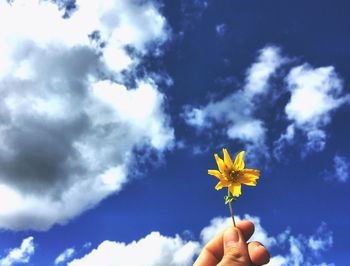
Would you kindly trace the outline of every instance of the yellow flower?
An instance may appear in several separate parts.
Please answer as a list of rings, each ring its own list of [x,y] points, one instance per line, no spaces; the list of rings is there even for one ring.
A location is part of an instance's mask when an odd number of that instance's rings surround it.
[[[256,181],[260,175],[260,170],[250,169],[244,168],[245,164],[243,160],[244,151],[241,151],[236,157],[234,163],[233,163],[229,154],[227,150],[223,148],[224,159],[222,160],[216,153],[214,156],[219,170],[208,170],[208,174],[216,177],[220,180],[217,184],[215,188],[217,190],[227,187],[233,196],[236,197],[240,196],[241,192],[241,184],[252,186],[256,186]]]

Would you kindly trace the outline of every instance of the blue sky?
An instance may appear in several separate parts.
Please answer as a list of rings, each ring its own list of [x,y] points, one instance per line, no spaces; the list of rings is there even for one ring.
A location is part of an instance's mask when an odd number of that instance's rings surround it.
[[[65,0],[55,1],[15,0],[0,2],[0,198],[0,265],[171,265],[175,266],[190,265],[206,242],[231,222],[228,209],[224,202],[225,190],[214,190],[216,179],[207,174],[207,170],[216,168],[213,153],[222,154],[222,148],[227,148],[233,156],[244,149],[247,167],[260,169],[262,174],[256,187],[242,187],[242,195],[233,206],[237,219],[251,219],[256,225],[255,239],[265,244],[271,252],[271,265],[345,265],[349,259],[348,220],[350,153],[349,134],[350,95],[349,80],[349,3],[345,1],[203,1],[199,0],[159,1],[102,1]]]

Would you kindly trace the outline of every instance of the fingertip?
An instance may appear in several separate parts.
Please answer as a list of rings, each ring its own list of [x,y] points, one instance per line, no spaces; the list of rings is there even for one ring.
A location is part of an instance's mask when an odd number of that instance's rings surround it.
[[[244,220],[237,223],[237,227],[239,228],[242,233],[245,240],[248,241],[250,237],[251,237],[255,230],[255,226],[254,225],[251,221],[247,220]]]
[[[250,258],[253,264],[258,265],[262,265],[267,264],[270,260],[270,255],[267,249],[260,243],[255,241],[248,244],[248,250]]]

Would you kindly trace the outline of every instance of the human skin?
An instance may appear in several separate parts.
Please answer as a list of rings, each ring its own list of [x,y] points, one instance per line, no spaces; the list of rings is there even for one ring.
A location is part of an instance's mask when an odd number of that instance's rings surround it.
[[[247,242],[254,232],[254,224],[249,221],[242,221],[237,223],[236,228],[232,226],[228,227],[217,235],[210,241],[206,244],[193,266],[212,266],[216,265],[221,266],[248,266],[263,265],[269,262],[269,253],[265,247],[259,242],[255,241],[247,243]]]

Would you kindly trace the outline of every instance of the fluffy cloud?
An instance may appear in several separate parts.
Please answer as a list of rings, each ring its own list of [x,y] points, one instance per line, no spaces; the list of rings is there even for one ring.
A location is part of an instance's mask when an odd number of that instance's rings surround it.
[[[151,266],[164,265],[183,266],[192,265],[193,261],[205,244],[216,235],[225,228],[232,225],[232,218],[216,217],[211,220],[209,225],[205,227],[201,230],[199,239],[196,241],[185,240],[179,236],[171,237],[164,236],[157,232],[153,232],[141,239],[128,244],[120,242],[104,241],[95,249],[81,258],[77,258],[68,263],[69,266],[90,265],[94,265],[103,262],[103,265],[144,265]],[[292,235],[290,228],[274,236],[270,235],[262,226],[260,218],[246,214],[242,217],[236,216],[237,221],[245,219],[251,220],[255,225],[255,232],[253,236],[249,241],[260,241],[271,251],[273,255],[269,264],[274,266],[291,265],[297,266],[306,265],[333,265],[322,262],[322,253],[328,250],[333,244],[332,232],[328,230],[326,225],[322,223],[315,233],[309,236],[301,235]]]
[[[170,237],[163,236],[157,232],[152,232],[144,238],[134,242],[127,244],[119,242],[105,241],[101,243],[98,247],[82,258],[71,261],[68,265],[71,266],[78,266],[82,265],[86,266],[91,265],[116,265],[159,266],[163,265],[176,266],[182,266],[191,265],[194,255],[198,253],[199,249],[199,244],[196,242],[183,240],[180,236]]]
[[[63,263],[69,260],[70,259],[71,259],[75,252],[75,249],[73,248],[68,248],[59,255],[57,257],[54,262],[55,265],[58,265]]]
[[[28,263],[35,250],[33,239],[33,237],[28,237],[22,241],[21,245],[19,248],[15,248],[11,249],[8,251],[6,256],[0,258],[0,266],[9,266],[20,263]]]
[[[324,149],[326,142],[326,135],[325,128],[331,121],[331,115],[342,105],[350,102],[350,95],[343,95],[343,85],[341,80],[336,73],[333,67],[312,68],[312,67],[306,64],[292,68],[285,80],[289,91],[291,95],[288,103],[285,107],[285,112],[290,124],[285,133],[284,132],[276,143],[276,151],[278,155],[284,144],[293,143],[298,132],[301,132],[306,138],[306,148],[303,153],[314,151],[320,151]]]
[[[49,1],[17,0],[11,4],[0,2],[0,53],[4,56],[0,63],[0,167],[0,196],[3,203],[0,208],[0,227],[17,230],[27,229],[46,230],[56,223],[63,224],[82,212],[94,206],[106,197],[121,190],[130,178],[129,170],[137,165],[131,160],[134,149],[146,149],[148,154],[160,154],[171,147],[174,137],[169,118],[164,112],[165,97],[159,90],[154,80],[147,75],[134,81],[132,86],[124,81],[134,78],[129,75],[147,53],[156,53],[169,36],[165,19],[153,2],[121,1],[76,1],[77,10],[64,20],[64,11]]]
[[[250,154],[257,159],[269,159],[270,149],[277,159],[282,159],[282,155],[287,147],[298,142],[303,148],[300,155],[304,156],[311,152],[318,152],[324,149],[327,135],[326,128],[331,122],[333,113],[344,104],[350,103],[350,95],[344,93],[343,82],[332,66],[326,67],[314,68],[307,64],[292,67],[294,61],[283,55],[278,47],[272,46],[267,46],[260,50],[257,59],[246,72],[244,86],[220,100],[210,102],[203,106],[185,106],[182,116],[187,124],[201,132],[209,134],[225,134],[228,139],[235,140],[243,144]],[[281,129],[280,125],[275,122],[282,119],[286,119],[286,127]],[[285,106],[281,105],[286,97],[290,97]],[[284,78],[283,73],[288,73]],[[283,88],[278,84],[284,84]],[[269,143],[273,143],[270,147]]]
[[[263,121],[255,117],[258,107],[256,100],[269,92],[269,81],[274,75],[279,67],[287,61],[281,56],[279,48],[272,46],[268,46],[259,51],[259,55],[256,62],[247,70],[244,88],[240,90],[236,91],[222,99],[218,101],[213,101],[205,106],[199,107],[187,106],[185,107],[183,116],[187,124],[192,126],[202,131],[208,127],[217,126],[225,130],[227,137],[234,140],[238,140],[243,142],[248,150],[254,150],[254,154],[258,154],[266,156],[267,152],[266,139],[266,127]]]

